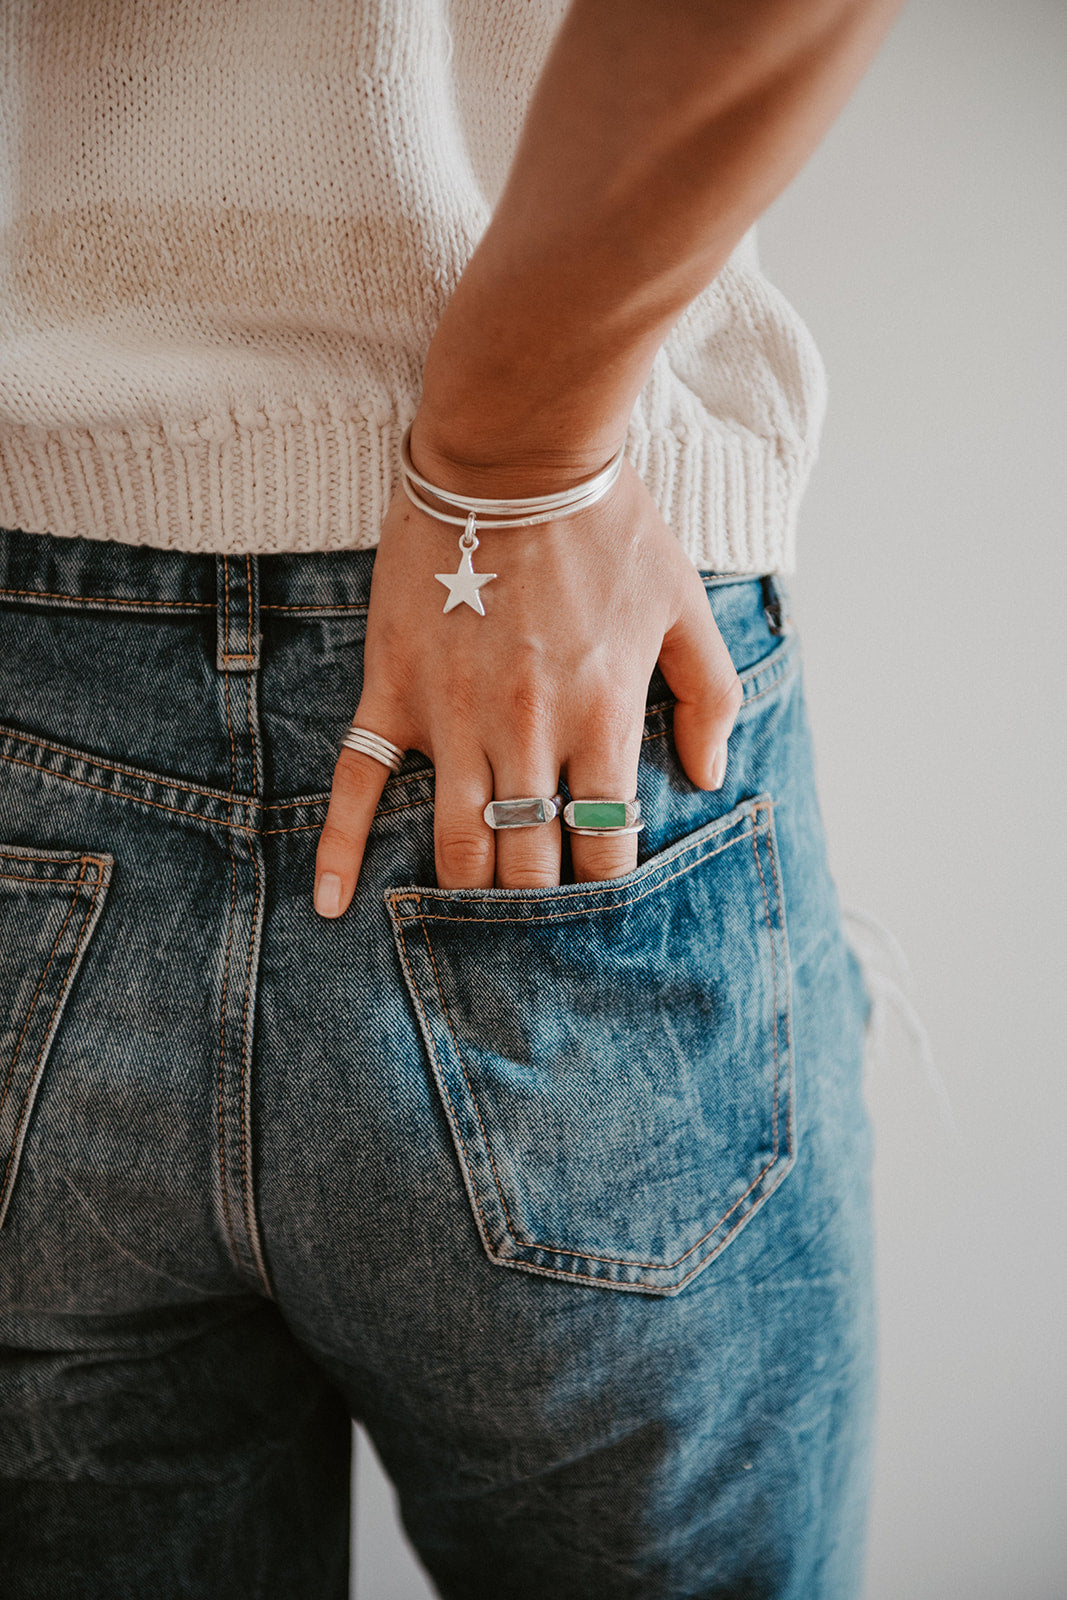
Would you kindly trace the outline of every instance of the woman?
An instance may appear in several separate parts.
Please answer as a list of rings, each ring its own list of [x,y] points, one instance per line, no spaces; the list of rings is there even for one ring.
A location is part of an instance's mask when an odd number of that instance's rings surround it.
[[[823,371],[806,329],[758,271],[752,223],[815,146],[879,44],[895,0],[687,0],[498,7],[182,6],[20,5],[9,15],[10,199],[0,452],[2,936],[6,1076],[0,1104],[4,1577],[7,1595],[344,1595],[347,1591],[349,1416],[365,1423],[397,1485],[407,1529],[442,1596],[843,1596],[859,1592],[871,1387],[867,1137],[858,1081],[867,1001],[825,863],[793,631],[782,585],[823,410]]]

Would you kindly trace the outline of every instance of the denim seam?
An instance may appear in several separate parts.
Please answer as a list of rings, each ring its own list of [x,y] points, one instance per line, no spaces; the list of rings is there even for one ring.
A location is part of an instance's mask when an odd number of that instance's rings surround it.
[[[26,589],[16,589],[0,587],[0,595],[22,596],[38,598],[52,598],[102,605],[150,606],[164,606],[186,610],[192,607],[201,608],[213,608],[217,602],[209,601],[128,598],[105,596],[88,596],[58,592],[51,592]]]
[[[81,878],[75,879],[56,877],[32,877],[16,874],[0,873],[0,880],[11,881],[17,883],[57,885],[61,887],[66,887],[81,882]]]
[[[749,706],[761,698],[780,689],[794,677],[800,664],[794,661],[783,666],[783,670],[772,681],[744,698],[738,716]]]
[[[317,795],[305,796],[285,801],[276,801],[264,802],[263,811],[282,809],[290,809],[302,806],[327,805],[330,797],[328,792]],[[398,786],[429,779],[434,773],[432,768],[420,768],[410,772],[391,775],[387,778],[385,792],[388,793]]]
[[[483,917],[449,916],[442,912],[420,910],[410,913],[396,911],[399,918],[408,920],[490,924],[514,922],[552,921],[568,917],[597,914],[601,907],[590,906],[575,910],[567,910],[534,917]],[[634,904],[692,870],[703,862],[750,837],[752,832],[765,829],[766,825],[753,822],[753,826],[655,882],[628,899],[621,900],[611,909],[621,909]],[[599,886],[584,885],[573,889],[561,890],[558,894],[532,897],[519,903],[522,907],[546,903],[557,903],[564,899],[618,893],[619,879],[607,881]],[[421,900],[440,891],[395,891],[386,897],[395,905],[402,900]],[[755,807],[751,815],[754,820],[757,811],[765,807]],[[465,903],[477,904],[476,899]]]
[[[322,826],[319,822],[272,829],[256,829],[249,824],[213,817],[199,810],[174,806],[120,789],[113,789],[5,752],[0,751],[0,760],[24,766],[36,773],[100,792],[114,799],[148,806],[247,835],[305,831]],[[85,765],[115,771],[157,788],[174,788],[218,800],[230,810],[233,797],[224,791],[199,790],[163,779],[142,778],[135,769],[119,767],[99,762],[94,758],[18,735],[2,732],[0,737],[17,738],[22,742],[53,750]],[[429,803],[421,800],[378,811],[376,816],[386,816]],[[284,803],[295,805],[321,805],[326,802],[309,800]],[[262,808],[269,811],[275,807],[271,804]]]
[[[216,826],[248,834],[256,831],[247,824],[233,823],[212,817],[193,809],[170,806],[164,803],[110,788],[64,773],[53,771],[36,763],[0,751],[0,759],[27,767],[31,771],[103,793],[114,799],[150,806],[182,817],[191,818]],[[80,761],[86,758],[77,757]]]
[[[218,602],[175,599],[132,598],[96,595],[88,596],[79,594],[0,587],[0,595],[62,600],[93,605],[168,607],[179,614],[192,608],[213,610]],[[367,602],[347,604],[342,602],[317,604],[261,602],[260,609],[302,613],[325,611],[347,614],[368,612]],[[230,659],[250,659],[250,656],[237,656]]]
[[[459,1046],[448,1005],[445,998],[428,930],[422,922],[423,935],[432,966],[439,999],[443,1010],[449,1034],[475,1113],[492,1170],[494,1182],[509,1234],[517,1243],[526,1243],[518,1233],[510,1216],[497,1169],[491,1144],[481,1114],[477,1098],[469,1079]]]
[[[379,807],[374,814],[374,820],[383,817],[395,815],[407,810],[416,809],[431,803],[429,798],[420,800],[410,801],[396,807],[384,808]],[[323,824],[318,822],[275,828],[258,830],[263,836],[298,831],[308,831],[321,828]]]
[[[789,1101],[786,1138],[788,1152],[793,1152],[795,1139],[794,1116],[795,1085],[792,1081],[794,1074],[794,1058],[792,1034],[792,1005],[787,1003],[785,1011],[787,1042],[792,1092]],[[785,925],[784,912],[784,902],[779,878],[775,852],[768,851],[775,888],[778,913],[778,922],[785,952],[788,950],[788,937]],[[790,982],[787,964],[786,983]]]
[[[230,675],[228,671],[223,673],[223,692],[230,751],[231,774],[229,798],[227,802],[227,843],[231,872],[231,897],[229,910],[223,981],[220,1008],[220,1038],[217,1083],[217,1098],[221,1192],[225,1222],[235,1263],[242,1267],[232,1222],[226,1166],[225,1137],[225,1100],[224,1095],[225,1069],[226,1010],[229,977],[230,957],[235,916],[236,865],[230,821],[236,776],[235,754],[230,709]],[[224,560],[224,572],[229,571]]]
[[[466,1146],[456,1118],[455,1110],[444,1073],[433,1040],[433,1031],[425,1010],[411,966],[402,924],[397,921],[398,944],[408,981],[409,991],[413,996],[423,1024],[424,1035],[434,1070],[434,1076],[442,1091],[446,1112],[462,1167],[467,1190],[478,1217],[482,1237],[491,1255],[495,1255],[489,1227],[478,1196],[476,1182],[470,1168]],[[424,942],[430,948],[427,930],[422,926]]]
[[[246,966],[241,1031],[240,1118],[242,1165],[242,1197],[249,1248],[258,1275],[268,1296],[273,1298],[258,1240],[258,1229],[254,1216],[254,1200],[251,1186],[249,1149],[251,1142],[246,1103],[249,1091],[250,1063],[248,1057],[247,1023],[257,925],[262,889],[261,873],[254,839],[249,839],[249,850],[255,874],[255,893]],[[252,786],[255,791],[259,750],[254,724],[251,674],[246,674],[246,708],[252,752]],[[248,619],[249,639],[251,643],[252,613],[252,577],[250,557],[246,556],[249,604]]]
[[[662,1292],[657,1286],[643,1283],[632,1283],[579,1272],[563,1268],[550,1268],[533,1262],[517,1261],[502,1257],[494,1257],[498,1264],[545,1275],[564,1282],[580,1282],[599,1287],[635,1292]],[[674,1294],[685,1287],[704,1267],[721,1254],[753,1212],[751,1207],[737,1221],[727,1234],[676,1283],[667,1286]],[[764,1199],[774,1192],[777,1183],[765,1191]],[[573,1250],[562,1253],[577,1255]],[[624,1265],[633,1265],[628,1262],[620,1262]]]
[[[108,762],[98,757],[28,735],[3,728],[0,732],[0,738],[9,738],[63,755],[89,766],[131,777],[158,788],[167,788],[200,795],[206,798],[225,801],[232,800],[233,792],[232,783],[230,792],[193,785],[159,775],[155,775],[129,765]],[[54,774],[63,778],[66,774]],[[138,800],[140,796],[128,796]]]
[[[238,1082],[240,1115],[239,1120],[241,1147],[241,1197],[250,1248],[254,1233],[248,1200],[248,1166],[245,1097],[247,1073],[246,1047],[247,1011],[255,933],[255,923],[258,912],[260,892],[259,868],[255,856],[254,844],[249,842],[255,877],[255,895],[252,919],[252,932],[249,942],[245,973],[241,1028],[241,1068]],[[252,762],[251,788],[255,794],[256,744],[252,723],[251,674],[245,674],[246,712],[249,731]],[[249,641],[251,630],[251,574],[249,565],[248,576],[249,614],[248,627]]]
[[[772,1036],[775,1068],[772,1122],[773,1136],[771,1166],[777,1159],[779,1144],[778,1109],[780,1071],[778,1037],[778,985],[777,962],[774,945],[774,936],[771,924],[769,904],[763,872],[759,857],[758,841],[754,829],[752,837],[753,853],[763,895],[769,944],[771,953],[774,1000],[772,1027]]]
[[[231,786],[230,791],[191,784],[127,764],[110,762],[90,753],[67,747],[5,727],[0,727],[0,738],[50,751],[91,768],[112,772],[154,788],[199,795],[226,805],[229,814],[236,790]],[[264,802],[261,808],[264,812],[308,806],[325,806],[329,799],[328,795],[308,796],[286,801]],[[414,771],[387,779],[386,794],[396,786],[430,778],[429,769]],[[165,807],[179,813],[197,816],[220,825],[229,825],[246,832],[258,831],[244,824],[218,821],[199,812],[182,812],[180,808]],[[123,790],[114,790],[103,788],[103,793],[148,804],[160,804]],[[39,771],[72,782],[97,787],[82,780],[49,768],[35,767]],[[18,762],[20,758],[0,753],[0,758]],[[236,803],[244,805],[246,800],[242,799]],[[31,767],[35,763],[20,762]],[[257,804],[253,795],[249,802]]]
[[[69,867],[77,864],[83,871],[83,865],[86,860],[98,861],[98,858],[90,856],[76,856],[72,857],[50,853],[38,855],[24,854],[20,848],[0,844],[0,860],[11,862],[18,861],[30,863],[46,863],[61,867]],[[75,881],[57,878],[39,880],[56,882]],[[5,876],[19,877],[19,874],[1,874]]]
[[[260,609],[294,612],[310,612],[327,611],[339,613],[366,613],[368,609],[368,602],[356,602],[348,604],[342,602],[332,603],[295,603],[261,602]]]
[[[52,1014],[46,1026],[41,1048],[31,1070],[27,1087],[12,1140],[12,1146],[5,1169],[3,1181],[0,1185],[0,1197],[6,1196],[21,1133],[36,1081],[37,1072],[48,1044],[51,1025],[59,1008],[65,997],[67,984],[80,950],[85,931],[91,916],[103,878],[103,872],[99,870],[93,884],[88,906],[76,939],[66,974],[60,988]]]
[[[81,869],[78,879],[71,885],[70,880],[41,880],[45,881],[59,881],[67,888],[73,887],[74,892],[63,922],[58,932],[26,1014],[22,1030],[16,1043],[0,1097],[0,1113],[2,1113],[13,1077],[18,1058],[33,1012],[54,958],[74,909],[78,902],[79,892],[85,879],[85,870],[87,858],[82,858]]]
[[[255,932],[261,896],[261,873],[253,845],[250,853],[255,875],[255,897],[252,915],[252,928],[247,955],[241,1029],[241,1071],[239,1083],[240,1109],[242,1200],[250,1252],[258,1275],[268,1295],[273,1296],[256,1244],[258,1230],[253,1218],[249,1166],[249,1151],[250,1137],[247,1125],[246,1096],[248,1089],[249,1066],[247,1044],[247,1021],[255,940]]]
[[[420,916],[407,920],[420,922],[433,970],[439,998],[455,1053],[471,1100],[489,1159],[499,1200],[511,1237],[519,1246],[606,1264],[665,1272],[673,1270],[711,1238],[777,1164],[779,1153],[778,1114],[780,1073],[778,1038],[778,1021],[779,989],[773,932],[766,886],[758,855],[758,837],[761,832],[767,835],[768,854],[773,858],[768,829],[755,826],[747,832],[692,862],[681,872],[673,874],[655,887],[662,887],[710,858],[746,838],[751,838],[759,876],[772,959],[773,1010],[772,1033],[774,1074],[773,1110],[772,1114],[773,1142],[770,1159],[752,1181],[747,1189],[695,1244],[672,1262],[654,1262],[636,1261],[631,1258],[610,1258],[583,1251],[573,1246],[565,1246],[526,1239],[520,1234],[511,1218],[501,1184],[491,1145],[474,1091],[465,1067],[424,918]],[[512,921],[525,919],[437,919],[432,920],[469,921]],[[763,809],[771,810],[766,802],[754,809],[753,815]],[[451,1105],[446,1083],[445,1091]],[[563,915],[574,915],[579,913],[568,912]],[[442,1073],[439,1081],[445,1083]],[[633,904],[629,900],[622,905]]]
[[[176,791],[183,794],[197,795],[225,804],[227,814],[225,820],[119,789],[114,789],[2,752],[0,758],[76,785],[89,788],[121,800],[130,800],[181,816],[192,816],[213,826],[231,827],[246,834],[309,830],[320,825],[312,822],[294,829],[259,829],[233,820],[234,804],[245,805],[245,800],[236,800],[232,778],[230,791],[216,790],[156,774],[125,764],[110,762],[96,756],[12,730],[0,729],[0,737],[60,755],[92,769],[115,773],[151,788]],[[325,800],[309,797],[302,797],[288,801],[267,803],[262,810],[324,805]],[[386,787],[423,780],[431,776],[427,770],[422,770],[389,778]],[[787,675],[784,671],[773,683],[749,696],[741,710],[762,695],[779,687]],[[378,811],[377,815],[384,816],[430,803],[428,799]],[[676,702],[666,701],[649,708],[645,718],[669,711]],[[642,743],[667,736],[669,730],[665,727],[643,734]],[[798,668],[795,662],[787,668],[789,676]]]

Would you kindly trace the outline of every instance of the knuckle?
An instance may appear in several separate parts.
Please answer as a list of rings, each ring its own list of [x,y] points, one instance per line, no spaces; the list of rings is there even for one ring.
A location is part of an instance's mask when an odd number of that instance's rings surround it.
[[[484,689],[466,669],[453,666],[444,673],[441,685],[451,717],[465,723],[473,723],[484,700]]]
[[[317,854],[320,861],[327,858],[335,859],[349,855],[360,848],[362,841],[362,836],[358,829],[328,819],[324,825],[319,838]]]
[[[605,841],[581,840],[582,844],[593,847],[580,853],[582,871],[580,875],[588,881],[600,881],[624,876],[636,866],[637,858],[636,845],[632,844],[627,847]]]
[[[511,682],[507,692],[507,707],[511,725],[517,729],[535,731],[543,728],[549,719],[552,705],[550,692],[544,681],[523,674]]]
[[[544,861],[512,865],[499,875],[501,887],[520,889],[544,887],[559,884],[559,871],[557,863]]]
[[[642,722],[644,706],[621,691],[616,684],[601,683],[590,689],[585,698],[586,715],[592,741],[605,750],[616,750],[626,745]]]
[[[439,862],[450,878],[479,877],[490,863],[493,845],[491,839],[469,829],[446,828],[439,831],[436,847]]]
[[[744,698],[743,686],[739,677],[735,672],[725,688],[721,697],[721,702],[724,706],[735,714],[739,710]]]
[[[345,747],[339,754],[334,772],[331,797],[336,802],[343,804],[350,804],[359,800],[366,790],[368,775],[367,764],[371,758]]]

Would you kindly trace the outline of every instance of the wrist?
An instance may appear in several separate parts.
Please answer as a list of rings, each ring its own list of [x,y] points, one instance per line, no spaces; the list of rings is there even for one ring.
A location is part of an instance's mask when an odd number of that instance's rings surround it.
[[[478,417],[449,416],[446,421],[421,407],[412,424],[409,445],[412,464],[421,476],[455,493],[488,498],[518,498],[555,493],[576,487],[602,470],[616,454],[626,438],[625,422],[615,433],[585,434],[581,442],[572,434],[565,437],[546,428],[498,430]]]
[[[558,328],[549,308],[540,305],[536,284],[515,281],[501,270],[489,277],[476,256],[466,271],[431,341],[424,368],[422,394],[411,434],[412,462],[424,475],[458,492],[512,497],[548,493],[572,487],[602,469],[625,440],[631,411],[656,348],[652,344],[646,358],[617,333],[586,323],[581,339]]]

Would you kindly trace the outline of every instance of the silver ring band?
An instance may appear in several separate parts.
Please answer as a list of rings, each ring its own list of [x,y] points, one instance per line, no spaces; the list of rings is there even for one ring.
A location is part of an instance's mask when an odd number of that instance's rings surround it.
[[[507,800],[492,801],[484,808],[483,817],[488,826],[495,830],[536,826],[551,822],[559,815],[562,805],[562,797],[558,793],[551,798],[539,797],[525,797]]]
[[[645,824],[641,819],[641,806],[638,800],[624,800],[601,797],[581,800],[571,800],[564,809],[564,820],[569,832],[583,836],[615,836],[640,832]]]
[[[384,738],[353,723],[346,732],[341,742],[341,746],[366,755],[384,765],[394,774],[399,771],[406,753]]]

